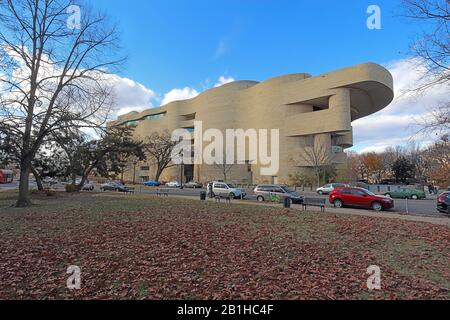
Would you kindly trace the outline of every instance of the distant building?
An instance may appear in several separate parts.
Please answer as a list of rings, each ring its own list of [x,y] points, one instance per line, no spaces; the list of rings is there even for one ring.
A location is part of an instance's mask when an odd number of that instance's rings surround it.
[[[194,130],[194,121],[202,121],[204,131],[211,128],[217,128],[225,133],[225,129],[280,129],[280,164],[278,174],[270,176],[260,175],[261,164],[253,164],[250,160],[232,167],[228,176],[230,181],[238,183],[288,183],[288,174],[299,171],[311,170],[314,165],[298,156],[307,149],[311,150],[319,147],[329,153],[332,164],[339,170],[346,168],[346,157],[343,151],[353,146],[352,121],[359,119],[379,111],[388,105],[393,99],[393,79],[388,70],[376,64],[367,63],[313,77],[304,73],[281,76],[259,83],[255,81],[238,81],[208,90],[193,99],[173,102],[164,106],[139,112],[134,112],[121,116],[109,125],[125,125],[135,127],[135,135],[137,139],[143,139],[156,131],[173,130],[179,128]],[[222,178],[220,170],[214,166],[202,164],[203,165],[185,165],[184,170],[184,181],[194,180],[202,182]],[[134,178],[138,182],[154,178],[154,168],[148,162],[135,166],[130,164],[125,176],[129,182]],[[180,178],[180,167],[172,167],[165,171],[160,179],[166,181]]]

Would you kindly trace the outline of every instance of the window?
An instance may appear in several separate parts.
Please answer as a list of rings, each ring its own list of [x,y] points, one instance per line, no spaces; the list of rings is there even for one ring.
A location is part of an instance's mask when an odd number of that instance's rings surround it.
[[[334,145],[332,147],[332,153],[337,154],[342,153],[343,151],[343,147]]]
[[[143,166],[139,169],[142,171],[149,171],[150,169],[150,167],[148,166]]]
[[[145,116],[143,119],[144,120],[158,119],[162,118],[166,116],[167,112],[161,112],[163,113],[154,114]]]
[[[365,194],[363,191],[359,190],[353,190],[352,189],[351,194],[358,196],[364,196]]]
[[[134,120],[133,121],[129,121],[125,123],[125,126],[128,127],[136,127],[138,125],[138,121]]]

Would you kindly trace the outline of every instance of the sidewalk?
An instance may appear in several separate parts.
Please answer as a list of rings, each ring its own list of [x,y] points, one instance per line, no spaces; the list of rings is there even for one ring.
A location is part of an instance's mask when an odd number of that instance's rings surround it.
[[[351,215],[371,217],[378,217],[392,219],[398,219],[407,221],[422,222],[434,224],[439,225],[445,225],[450,227],[450,217],[437,217],[419,216],[403,214],[388,212],[389,211],[381,212],[376,212],[369,210],[363,210],[348,208],[333,208],[327,207],[325,212],[330,214]],[[249,205],[261,205],[281,208],[282,204],[249,202],[237,200],[232,203],[246,204]],[[291,208],[298,211],[302,211],[302,206],[293,204]],[[320,211],[316,210],[312,209],[315,211]]]
[[[419,216],[388,212],[376,212],[369,210],[364,210],[348,208],[333,208],[327,207],[325,213],[326,214],[351,215],[371,217],[378,218],[397,219],[407,221],[429,223],[437,225],[444,225],[450,228],[450,217],[439,217]],[[283,209],[282,204],[272,203],[251,202],[243,200],[234,200],[231,204],[262,206],[278,208]],[[293,204],[291,209],[301,212],[303,212],[301,205],[297,205]],[[172,195],[171,197],[174,197],[188,199],[198,199],[197,197],[187,196],[176,196]],[[311,210],[307,210],[310,212],[320,212],[316,208]],[[215,199],[206,198],[210,202],[215,202]],[[224,201],[220,202],[224,204]]]

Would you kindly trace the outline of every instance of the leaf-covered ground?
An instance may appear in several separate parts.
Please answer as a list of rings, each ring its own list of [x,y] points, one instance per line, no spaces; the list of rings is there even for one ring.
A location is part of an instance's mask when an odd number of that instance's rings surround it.
[[[448,227],[390,219],[311,213],[248,205],[229,205],[183,199],[99,194],[57,195],[53,197],[34,195],[34,207],[24,210],[10,208],[14,200],[14,194],[1,192],[0,197],[0,299],[289,299],[450,299],[450,231]],[[66,289],[67,267],[74,264],[81,268],[82,288],[76,292]],[[371,264],[381,267],[382,290],[372,292],[367,289],[367,269]]]

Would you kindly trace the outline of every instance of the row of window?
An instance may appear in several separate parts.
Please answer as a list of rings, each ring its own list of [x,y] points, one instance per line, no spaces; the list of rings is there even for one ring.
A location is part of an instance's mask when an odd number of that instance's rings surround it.
[[[150,115],[144,116],[143,118],[136,120],[132,120],[125,123],[125,126],[132,127],[134,127],[138,125],[139,121],[146,120],[160,119],[166,116],[167,114],[167,112],[163,112],[161,113]]]

